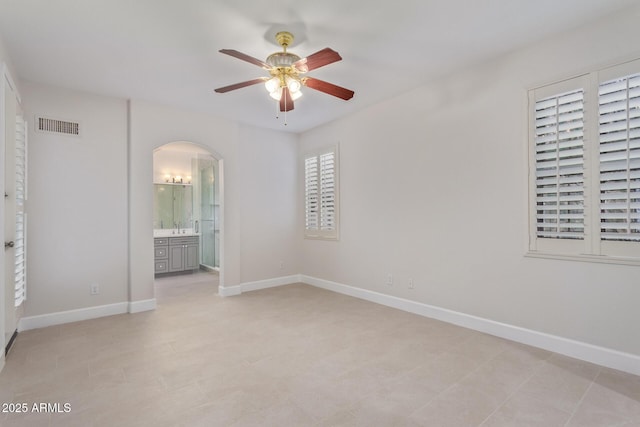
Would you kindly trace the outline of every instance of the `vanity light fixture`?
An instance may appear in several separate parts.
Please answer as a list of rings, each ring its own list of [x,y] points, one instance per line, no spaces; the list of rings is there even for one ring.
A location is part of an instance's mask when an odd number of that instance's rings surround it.
[[[186,183],[185,180],[181,175],[177,175],[173,177],[169,174],[165,174],[165,182],[167,183],[180,184],[191,184],[192,177],[187,175],[186,179]]]

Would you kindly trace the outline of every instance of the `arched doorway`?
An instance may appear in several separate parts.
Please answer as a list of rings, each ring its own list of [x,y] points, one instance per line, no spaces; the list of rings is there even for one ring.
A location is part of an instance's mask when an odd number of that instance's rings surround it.
[[[186,141],[176,141],[157,148],[153,151],[153,180],[154,194],[153,219],[155,258],[154,277],[174,276],[203,270],[220,273],[222,250],[221,238],[222,232],[222,216],[221,159],[202,146]],[[176,247],[169,245],[179,240],[182,246]]]

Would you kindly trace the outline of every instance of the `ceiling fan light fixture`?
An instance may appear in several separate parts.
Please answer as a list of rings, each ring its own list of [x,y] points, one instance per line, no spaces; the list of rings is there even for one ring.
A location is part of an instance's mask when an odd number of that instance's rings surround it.
[[[293,76],[289,74],[280,73],[274,76],[265,82],[265,87],[271,97],[277,101],[281,100],[282,92],[282,88],[286,86],[289,90],[292,100],[296,100],[302,96],[301,88],[302,84],[300,80],[297,76]]]
[[[290,91],[290,92],[294,93],[295,92],[299,92],[301,87],[301,83],[298,79],[293,77],[289,75],[285,75],[285,82]]]
[[[280,87],[280,79],[276,76],[275,76],[265,82],[265,87],[268,92],[271,93],[275,91],[278,91]]]
[[[270,97],[279,102],[283,93],[279,90],[274,90],[276,91],[270,92]],[[303,94],[300,90],[295,92],[290,92],[291,99],[294,101],[300,98]]]
[[[277,101],[280,101],[282,92],[278,89],[275,90],[271,92],[270,93],[271,98],[272,98]]]

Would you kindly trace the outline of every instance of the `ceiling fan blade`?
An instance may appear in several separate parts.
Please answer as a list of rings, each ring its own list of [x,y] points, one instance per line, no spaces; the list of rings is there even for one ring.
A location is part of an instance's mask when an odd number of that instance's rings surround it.
[[[282,95],[280,99],[280,111],[282,112],[286,111],[290,111],[294,109],[294,103],[292,98],[291,97],[289,89],[285,86],[282,90]]]
[[[234,90],[253,85],[261,83],[269,79],[265,77],[260,78],[238,83],[223,87],[215,89],[215,92],[220,93],[225,93]]]
[[[222,49],[218,51],[220,52],[245,61],[250,63],[261,67],[266,70],[272,69],[270,65],[258,59],[233,49]]]
[[[351,99],[354,95],[354,91],[317,79],[309,77],[302,79],[304,85],[311,88],[345,100]]]
[[[293,65],[298,71],[303,72],[307,72],[329,64],[335,62],[340,61],[342,58],[338,53],[330,48],[326,48],[319,51],[297,61]]]

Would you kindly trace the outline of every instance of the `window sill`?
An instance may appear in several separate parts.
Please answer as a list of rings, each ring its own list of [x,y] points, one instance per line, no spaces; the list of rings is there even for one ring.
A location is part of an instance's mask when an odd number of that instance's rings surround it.
[[[605,256],[581,254],[570,255],[568,254],[558,254],[534,252],[528,251],[530,252],[525,253],[525,257],[572,261],[597,263],[636,266],[640,266],[640,259],[636,258]]]

